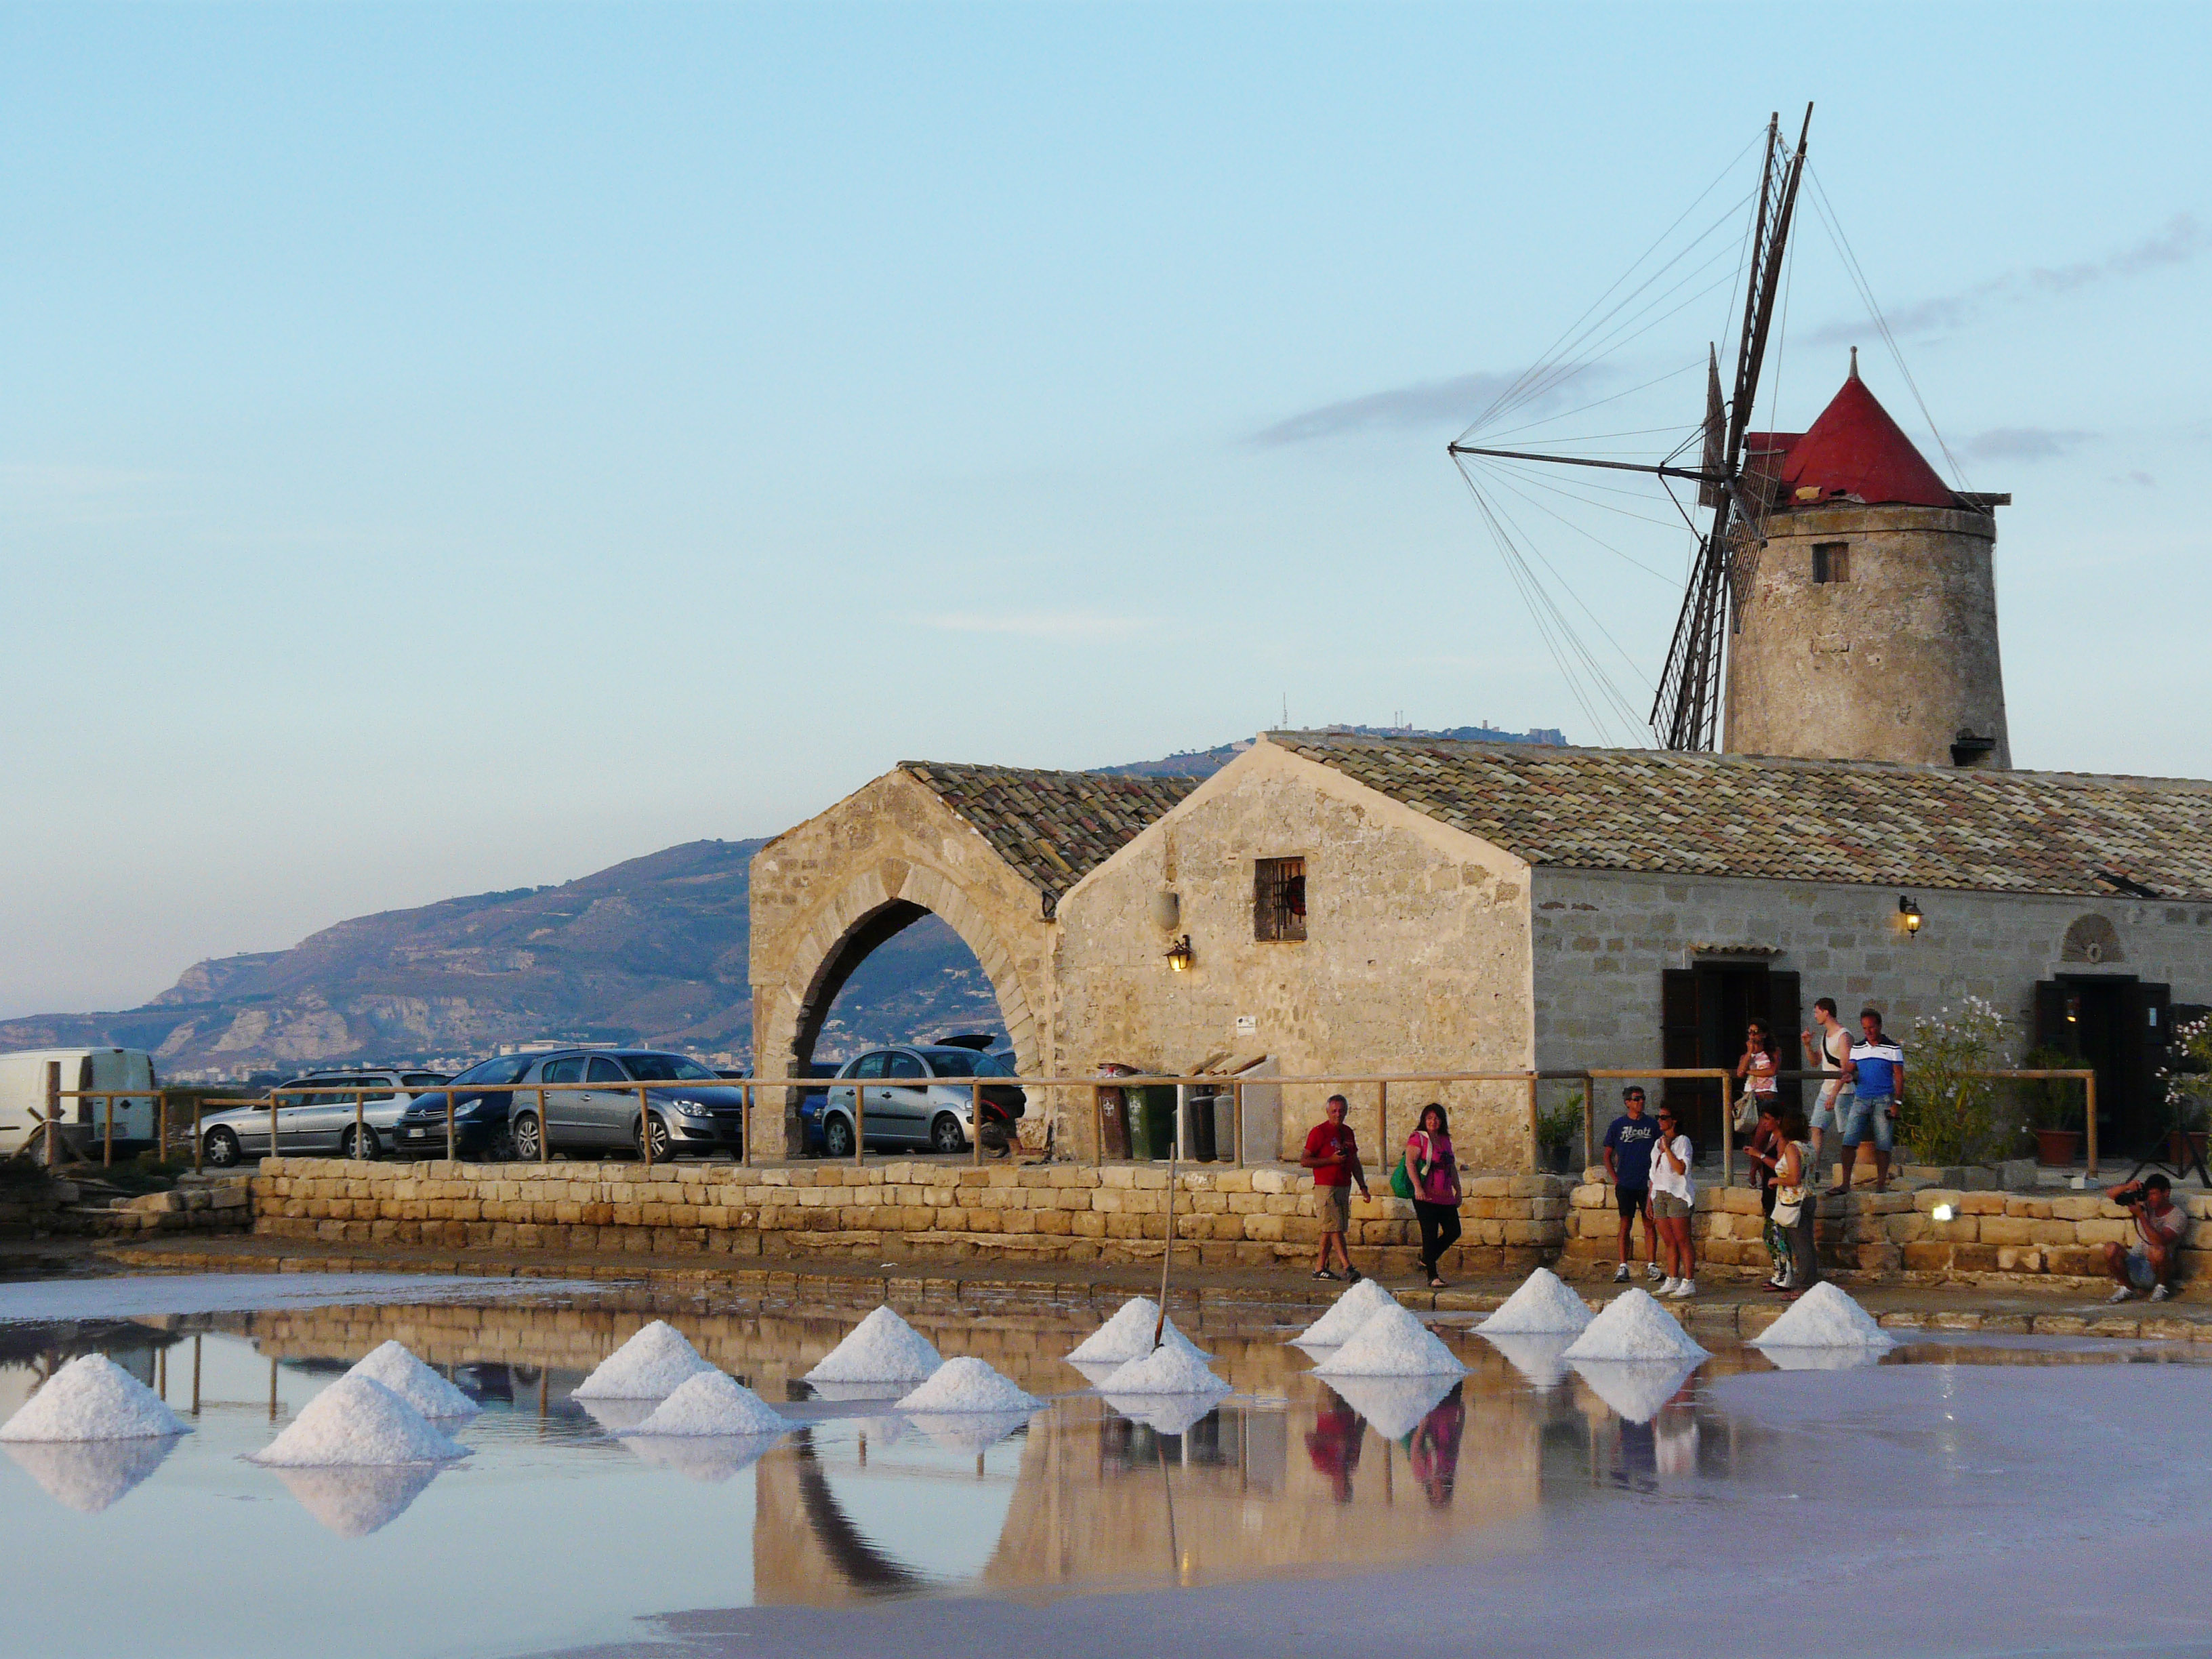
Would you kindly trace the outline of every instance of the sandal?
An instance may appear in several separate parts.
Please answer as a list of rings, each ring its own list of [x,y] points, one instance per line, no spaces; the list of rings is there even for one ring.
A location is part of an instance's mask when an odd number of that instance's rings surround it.
[[[1446,1283],[1438,1276],[1432,1273],[1429,1276],[1428,1284],[1430,1288],[1438,1290],[1449,1288]]]

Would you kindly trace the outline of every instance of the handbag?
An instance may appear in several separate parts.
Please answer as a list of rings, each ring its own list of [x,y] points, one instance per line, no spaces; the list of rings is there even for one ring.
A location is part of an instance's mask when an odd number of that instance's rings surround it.
[[[1415,1196],[1415,1190],[1407,1168],[1406,1156],[1401,1151],[1401,1155],[1392,1172],[1389,1181],[1390,1190],[1399,1198],[1410,1200]]]
[[[1739,1133],[1747,1133],[1756,1127],[1759,1119],[1758,1097],[1747,1091],[1739,1097],[1740,1102],[1734,1120],[1734,1128]]]

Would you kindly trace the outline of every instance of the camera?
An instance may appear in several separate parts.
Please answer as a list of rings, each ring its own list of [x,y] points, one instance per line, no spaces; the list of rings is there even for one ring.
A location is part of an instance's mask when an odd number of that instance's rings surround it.
[[[2123,1188],[2112,1194],[2112,1201],[2124,1207],[2132,1207],[2146,1201],[2147,1189],[2143,1183],[2136,1183]]]

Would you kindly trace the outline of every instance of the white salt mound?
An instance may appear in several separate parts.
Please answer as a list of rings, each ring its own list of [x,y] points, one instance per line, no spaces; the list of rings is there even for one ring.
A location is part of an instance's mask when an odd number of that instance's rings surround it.
[[[348,1467],[444,1462],[469,1455],[467,1449],[450,1438],[391,1389],[368,1377],[349,1373],[316,1395],[278,1437],[249,1461],[279,1467]]]
[[[1104,1393],[1119,1395],[1210,1395],[1216,1399],[1231,1392],[1231,1385],[1212,1373],[1194,1351],[1164,1344],[1157,1350],[1124,1363],[1101,1387]]]
[[[0,1428],[0,1442],[75,1442],[171,1437],[190,1430],[152,1391],[104,1355],[92,1352],[69,1362]]]
[[[1428,1328],[1409,1311],[1393,1301],[1361,1326],[1351,1339],[1315,1368],[1323,1376],[1458,1376],[1468,1369]]]
[[[643,1328],[600,1364],[573,1393],[573,1398],[664,1399],[691,1377],[714,1370],[682,1334],[665,1322],[655,1321]]]
[[[1631,1288],[1604,1308],[1562,1353],[1566,1360],[1647,1361],[1656,1360],[1701,1360],[1711,1356],[1658,1302],[1640,1288]]]
[[[116,1440],[62,1442],[11,1441],[4,1448],[4,1452],[57,1501],[80,1513],[96,1514],[110,1507],[150,1475],[181,1442],[179,1436],[161,1436]]]
[[[1677,1359],[1635,1361],[1593,1360],[1576,1362],[1575,1370],[1613,1412],[1630,1423],[1648,1423],[1679,1393],[1684,1382],[1695,1371],[1697,1361]]]
[[[1403,1440],[1448,1396],[1458,1380],[1448,1376],[1389,1377],[1348,1376],[1331,1382],[1330,1386],[1368,1425],[1388,1440]]]
[[[1886,1352],[1898,1344],[1854,1298],[1832,1282],[1822,1281],[1809,1290],[1751,1344],[1760,1348],[1852,1348]]]
[[[1146,1356],[1153,1347],[1153,1333],[1159,1321],[1159,1305],[1150,1298],[1139,1296],[1126,1302],[1108,1322],[1068,1354],[1068,1360],[1079,1367],[1101,1363],[1122,1363]],[[1162,1328],[1161,1344],[1184,1346],[1202,1358],[1211,1358],[1198,1349],[1177,1329],[1170,1317]]]
[[[1475,1327],[1479,1331],[1498,1335],[1567,1334],[1579,1333],[1589,1325],[1593,1316],[1581,1297],[1547,1268],[1536,1268],[1507,1301]]]
[[[458,1388],[434,1370],[397,1340],[387,1340],[356,1364],[349,1374],[363,1376],[384,1384],[428,1419],[449,1419],[477,1415],[480,1407]]]
[[[750,1436],[779,1434],[793,1425],[751,1390],[717,1370],[694,1376],[677,1389],[632,1431],[638,1436]]]
[[[886,1305],[871,1312],[836,1348],[805,1376],[807,1382],[860,1382],[914,1381],[931,1376],[944,1362],[933,1345]]]
[[[1293,1340],[1294,1344],[1310,1346],[1334,1346],[1348,1341],[1368,1319],[1386,1306],[1396,1306],[1395,1297],[1375,1280],[1364,1278],[1345,1291],[1320,1318]]]
[[[1035,1412],[1043,1405],[981,1358],[963,1358],[944,1362],[926,1382],[898,1401],[896,1408],[903,1413],[929,1414]]]

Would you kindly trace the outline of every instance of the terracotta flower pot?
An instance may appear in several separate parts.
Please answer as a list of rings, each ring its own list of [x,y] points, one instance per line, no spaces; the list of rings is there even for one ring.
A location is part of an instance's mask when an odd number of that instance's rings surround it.
[[[2189,1168],[2206,1155],[2208,1141],[2207,1131],[2169,1131],[2166,1162],[2177,1169]]]
[[[2037,1145],[2037,1162],[2044,1165],[2066,1167],[2075,1164],[2083,1138],[2081,1132],[2060,1129],[2038,1128],[2033,1131]]]

